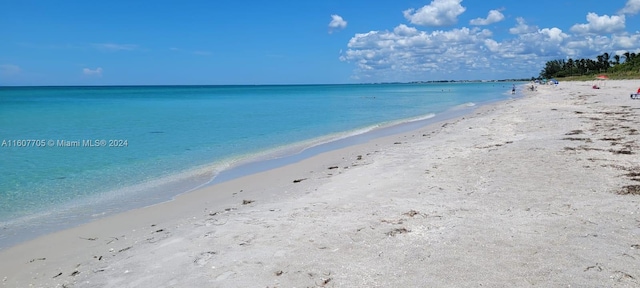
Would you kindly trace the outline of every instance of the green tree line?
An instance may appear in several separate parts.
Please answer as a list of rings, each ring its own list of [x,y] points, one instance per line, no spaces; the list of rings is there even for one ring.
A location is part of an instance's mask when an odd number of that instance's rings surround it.
[[[619,73],[629,71],[640,72],[640,55],[634,53],[626,52],[621,55],[616,54],[612,56],[608,53],[604,53],[596,57],[596,59],[566,59],[547,61],[544,68],[540,73],[540,78],[558,78],[571,76],[594,75],[600,73]]]

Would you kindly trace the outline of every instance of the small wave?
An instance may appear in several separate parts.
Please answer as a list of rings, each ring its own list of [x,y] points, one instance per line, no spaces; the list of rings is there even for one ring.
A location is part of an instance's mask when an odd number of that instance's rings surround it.
[[[464,103],[453,107],[448,111],[455,111],[467,109],[471,107],[475,107],[477,104],[473,102],[466,102],[468,103]]]
[[[300,152],[304,151],[308,149],[338,141],[376,131],[376,130],[401,125],[406,123],[410,123],[427,120],[435,117],[435,114],[431,113],[432,114],[428,114],[415,117],[380,123],[357,129],[333,134],[327,135],[299,143],[304,147]]]
[[[433,113],[432,113],[430,114],[425,115],[410,119],[411,120],[405,121],[408,122],[414,122],[426,120],[433,118],[437,115]],[[400,124],[402,123],[397,123]]]

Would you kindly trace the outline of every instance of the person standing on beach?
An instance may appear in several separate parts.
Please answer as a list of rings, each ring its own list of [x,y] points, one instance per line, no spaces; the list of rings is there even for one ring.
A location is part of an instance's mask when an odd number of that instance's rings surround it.
[[[512,94],[515,94],[516,88],[514,83],[512,89]]]

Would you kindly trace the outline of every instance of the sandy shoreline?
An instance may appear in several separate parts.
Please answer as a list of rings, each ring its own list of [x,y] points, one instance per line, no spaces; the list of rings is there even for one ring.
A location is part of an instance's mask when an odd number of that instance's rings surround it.
[[[634,191],[640,183],[640,100],[631,100],[628,95],[640,86],[640,81],[610,81],[599,90],[591,89],[591,83],[562,83],[557,87],[543,87],[526,97],[482,108],[467,117],[319,155],[298,163],[219,184],[181,196],[174,201],[113,216],[0,251],[0,287],[194,287],[456,287],[464,286],[519,287],[524,286],[637,287],[640,283],[640,195],[618,195]]]

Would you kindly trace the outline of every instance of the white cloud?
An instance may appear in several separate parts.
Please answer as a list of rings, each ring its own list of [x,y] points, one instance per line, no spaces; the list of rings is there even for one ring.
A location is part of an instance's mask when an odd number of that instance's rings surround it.
[[[341,56],[341,60],[356,64],[359,78],[380,78],[393,77],[393,75],[406,75],[417,77],[427,72],[437,72],[441,73],[463,69],[480,69],[489,68],[489,63],[483,54],[482,48],[486,40],[493,35],[490,31],[477,28],[470,29],[466,28],[454,29],[447,31],[434,31],[429,33],[401,24],[392,31],[373,31],[366,33],[357,34],[349,41],[348,48]]]
[[[470,20],[470,24],[473,25],[483,26],[484,25],[488,25],[499,22],[503,20],[504,20],[504,16],[500,11],[496,10],[490,10],[488,14],[487,18],[478,18]]]
[[[99,43],[95,44],[92,44],[93,47],[99,50],[106,51],[127,51],[134,50],[138,48],[138,45],[130,44],[126,44],[106,43]]]
[[[605,52],[621,54],[627,51],[640,53],[640,32],[625,32],[625,15],[601,16],[591,12],[587,16],[588,23],[574,25],[571,29],[555,27],[541,27],[527,24],[524,18],[516,18],[516,25],[509,30],[509,34],[502,34],[495,37],[491,30],[478,27],[468,28],[462,27],[431,31],[403,24],[398,25],[392,29],[357,33],[349,40],[346,50],[340,53],[340,60],[354,65],[353,79],[368,82],[436,80],[443,79],[488,79],[538,76],[546,61],[570,57],[575,59],[584,58],[593,59]],[[434,16],[443,11],[436,13],[431,9],[445,2],[459,5],[460,1],[436,1],[421,11],[404,11],[411,21],[422,25],[427,24],[419,16],[431,11]],[[431,24],[442,23],[434,20]],[[490,13],[487,19],[479,19],[484,20],[492,18]],[[474,22],[479,25],[485,22]]]
[[[569,37],[567,34],[563,33],[561,29],[555,27],[553,28],[545,28],[541,30],[539,30],[539,33],[544,35],[549,38],[548,39],[548,40],[556,42],[561,42],[565,39]]]
[[[635,35],[613,36],[612,38],[613,46],[630,51],[634,49],[638,49],[639,46],[640,48],[640,34],[633,34]]]
[[[348,42],[348,49],[341,54],[341,60],[355,65],[354,78],[366,81],[406,81],[436,79],[442,79],[452,75],[463,75],[464,79],[483,79],[487,77],[528,77],[537,75],[545,61],[564,58],[568,55],[578,55],[583,58],[590,53],[594,55],[613,50],[597,50],[607,46],[606,37],[595,36],[589,38],[572,36],[556,27],[533,30],[529,27],[520,30],[517,37],[500,41],[493,39],[493,34],[489,29],[471,28],[459,28],[428,32],[401,24],[390,31],[373,31],[357,34]]]
[[[103,69],[100,67],[96,68],[97,69],[84,68],[82,71],[84,75],[91,76],[98,76],[98,77],[102,76]]]
[[[588,13],[587,18],[588,24],[577,24],[571,27],[570,31],[579,34],[586,34],[590,33],[595,34],[602,34],[606,33],[609,34],[619,32],[624,30],[625,26],[625,15],[613,16],[604,15],[599,17],[596,13]]]
[[[467,9],[459,4],[463,1],[461,0],[434,0],[429,4],[417,10],[413,9],[413,8],[403,11],[404,17],[412,24],[428,26],[447,26],[457,23],[457,17],[463,13]]]
[[[19,66],[11,64],[4,64],[0,65],[0,75],[5,76],[14,76],[19,74],[22,73],[22,69]]]
[[[329,28],[329,33],[331,33],[336,30],[343,29],[347,27],[347,21],[344,20],[341,16],[334,14],[330,16],[332,17],[332,19],[328,26]]]
[[[638,13],[639,11],[640,13],[640,0],[628,0],[624,8],[619,11],[620,14],[628,14],[633,15]]]
[[[521,17],[517,17],[516,20],[518,24],[514,27],[509,29],[510,34],[521,34],[532,33],[538,30],[538,26],[531,26],[527,25],[525,20]]]

